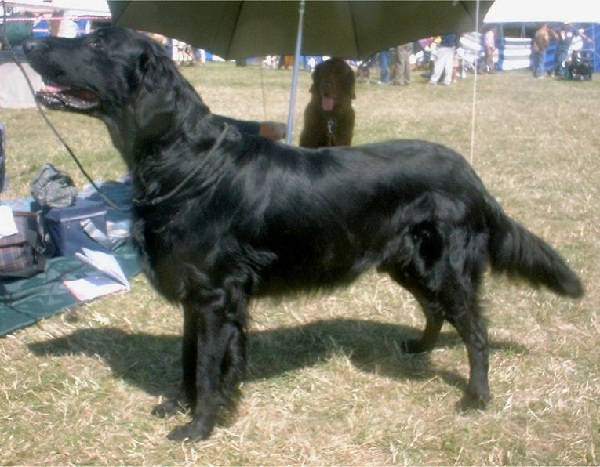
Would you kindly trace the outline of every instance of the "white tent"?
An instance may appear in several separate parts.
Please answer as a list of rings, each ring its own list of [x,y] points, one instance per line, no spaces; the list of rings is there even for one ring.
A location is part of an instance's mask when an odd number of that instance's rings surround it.
[[[69,15],[78,16],[99,16],[110,17],[110,12],[106,0],[5,0],[6,6],[28,9],[57,10],[68,12]]]
[[[600,23],[600,1],[596,0],[496,0],[489,10],[484,19],[484,23],[526,23],[537,22],[560,23],[564,22],[581,23]]]
[[[510,25],[514,26],[519,24],[523,27],[528,26],[534,30],[536,23],[544,22],[556,25],[556,23],[573,23],[579,27],[586,27],[587,36],[593,38],[595,43],[594,69],[600,71],[600,28],[596,26],[600,21],[600,0],[496,0],[492,5],[484,18],[484,23],[493,24]],[[505,37],[502,46],[502,60],[501,69],[506,70],[525,68],[529,66],[531,47],[531,36],[527,37],[513,38]],[[585,45],[579,36],[573,40],[572,49],[576,50],[581,48]]]
[[[0,66],[0,108],[29,108],[36,106],[33,95],[21,71],[15,63],[2,63]],[[22,64],[35,90],[39,90],[43,84],[40,76],[26,63]]]

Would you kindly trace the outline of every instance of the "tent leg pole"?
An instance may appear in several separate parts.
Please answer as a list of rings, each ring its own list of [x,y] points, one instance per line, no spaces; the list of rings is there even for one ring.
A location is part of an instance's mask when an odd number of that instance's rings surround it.
[[[299,6],[299,18],[295,52],[291,90],[290,95],[288,116],[286,134],[286,144],[291,144],[292,132],[294,120],[295,106],[298,75],[299,68],[300,54],[302,44],[304,12],[305,8],[305,1],[301,0]]]

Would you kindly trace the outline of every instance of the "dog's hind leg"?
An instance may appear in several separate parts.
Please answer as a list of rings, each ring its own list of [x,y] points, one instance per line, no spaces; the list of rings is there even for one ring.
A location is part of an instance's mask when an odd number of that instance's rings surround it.
[[[426,320],[426,325],[421,338],[419,339],[409,339],[403,342],[402,346],[402,350],[407,353],[419,353],[428,352],[434,349],[443,325],[444,319],[438,314],[434,312],[425,312]],[[425,309],[422,304],[423,309]]]
[[[465,395],[461,402],[461,408],[484,408],[490,399],[488,378],[489,358],[487,328],[479,306],[478,293],[484,266],[482,244],[486,237],[475,233],[468,234],[468,229],[458,228],[446,234],[439,231],[434,224],[422,224],[413,228],[410,236],[405,237],[403,255],[395,265],[390,261],[390,257],[381,269],[389,273],[394,280],[413,294],[424,311],[427,321],[423,335],[420,339],[410,340],[403,344],[403,349],[410,353],[430,351],[434,348],[444,321],[448,321],[456,328],[467,349],[470,366],[470,375]]]
[[[473,291],[461,289],[459,285],[449,283],[435,295],[436,299],[422,299],[419,293],[412,292],[420,303],[426,317],[426,324],[422,337],[418,339],[411,339],[404,342],[401,348],[408,353],[415,353],[431,351],[435,345],[445,319],[452,324],[462,338],[467,350],[470,367],[470,375],[466,392],[460,403],[461,409],[483,409],[490,400],[489,385],[488,381],[489,359],[487,329],[485,321],[480,312],[476,297],[472,297]]]
[[[487,327],[484,319],[476,309],[471,308],[462,312],[456,313],[449,320],[457,330],[466,346],[470,365],[470,373],[469,380],[466,392],[460,403],[461,409],[484,409],[489,401],[490,397],[488,374],[489,370],[489,356]]]
[[[218,290],[196,302],[188,302],[184,304],[185,321],[183,362],[184,368],[184,391],[190,403],[192,419],[190,423],[175,428],[168,436],[173,440],[181,440],[188,439],[194,441],[206,439],[210,436],[222,408],[234,409],[239,393],[239,385],[244,374],[246,359],[246,301],[242,294]]]

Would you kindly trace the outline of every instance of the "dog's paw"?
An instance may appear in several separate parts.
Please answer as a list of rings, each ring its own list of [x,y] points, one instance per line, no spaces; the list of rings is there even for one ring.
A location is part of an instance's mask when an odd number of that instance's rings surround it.
[[[490,396],[485,396],[468,393],[466,393],[460,400],[457,404],[457,410],[461,412],[476,411],[481,411],[486,409],[490,400]]]
[[[174,441],[188,441],[193,442],[202,441],[208,439],[213,429],[202,423],[193,421],[187,424],[178,426],[171,431],[168,436],[168,439]]]
[[[169,418],[177,415],[186,411],[186,407],[180,404],[177,400],[171,399],[157,405],[152,409],[151,414],[159,418]]]
[[[401,345],[402,353],[411,354],[428,352],[430,349],[426,348],[426,347],[421,339],[410,339],[403,341]]]

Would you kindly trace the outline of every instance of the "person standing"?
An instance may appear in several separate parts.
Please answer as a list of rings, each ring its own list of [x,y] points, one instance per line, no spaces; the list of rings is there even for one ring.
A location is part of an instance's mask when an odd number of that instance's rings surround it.
[[[534,78],[544,78],[546,54],[546,51],[550,42],[550,36],[547,24],[542,22],[538,28],[535,34],[532,47],[533,73]]]
[[[496,48],[496,31],[494,27],[490,27],[484,34],[484,42],[485,64],[485,72],[490,73],[494,73],[494,55]]]
[[[410,56],[413,51],[413,44],[414,43],[410,42],[396,47],[397,61],[395,70],[394,83],[401,85],[409,85],[411,78],[411,71]]]
[[[444,85],[450,85],[452,81],[454,58],[454,53],[458,37],[456,34],[446,34],[442,36],[437,48],[437,54],[434,65],[434,71],[429,83],[433,85],[436,85],[444,72]]]
[[[378,83],[386,85],[391,83],[390,75],[389,71],[390,61],[390,53],[388,49],[385,49],[378,53],[378,61],[380,72],[380,78]]]
[[[564,23],[559,31],[550,30],[551,33],[557,41],[556,47],[554,67],[554,72],[556,77],[562,77],[563,73],[564,64],[568,57],[568,53],[574,38],[578,36],[590,43],[594,42],[590,38],[585,35],[583,31],[580,31],[575,28],[569,23]]]

